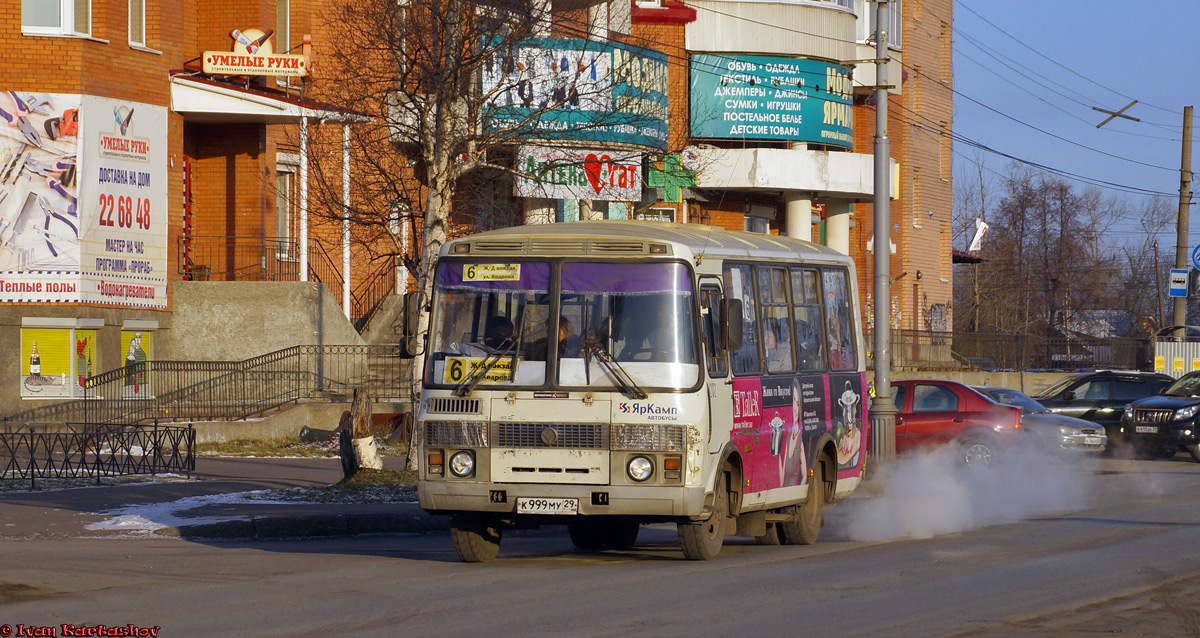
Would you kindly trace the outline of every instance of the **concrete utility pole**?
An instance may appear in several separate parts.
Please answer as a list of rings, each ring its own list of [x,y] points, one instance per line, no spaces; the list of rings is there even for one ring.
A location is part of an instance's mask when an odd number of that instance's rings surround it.
[[[1188,269],[1188,240],[1191,174],[1192,136],[1193,106],[1184,107],[1180,187],[1177,227],[1176,254],[1175,269]],[[1181,326],[1186,324],[1186,305],[1187,297],[1175,297],[1173,309],[1173,325]],[[1174,336],[1183,337],[1185,330],[1177,330]]]
[[[890,229],[890,144],[887,134],[888,120],[887,49],[888,0],[877,0],[876,13],[875,105],[876,111],[876,129],[874,141],[874,221],[874,375],[875,395],[870,407],[871,429],[871,455],[877,462],[886,463],[895,458],[895,420],[896,410],[892,396],[890,376]]]

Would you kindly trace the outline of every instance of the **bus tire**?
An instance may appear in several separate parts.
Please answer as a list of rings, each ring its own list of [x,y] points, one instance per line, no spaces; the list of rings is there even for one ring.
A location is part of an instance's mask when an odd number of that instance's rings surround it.
[[[788,545],[806,545],[813,544],[817,541],[820,529],[823,524],[823,510],[825,502],[826,481],[825,476],[825,467],[829,460],[828,456],[822,455],[816,463],[806,502],[801,505],[791,507],[796,515],[794,520],[780,524],[783,540]]]
[[[725,537],[725,525],[729,507],[728,472],[722,471],[718,476],[715,494],[714,510],[708,520],[696,522],[678,523],[677,528],[684,557],[689,560],[711,560],[719,554]]]
[[[598,551],[604,548],[605,544],[604,540],[603,528],[597,524],[579,523],[572,523],[568,525],[569,537],[576,548],[586,551]]]
[[[490,561],[496,557],[501,541],[501,529],[482,516],[469,514],[456,514],[451,516],[450,529],[452,538],[457,555],[465,563],[478,563]]]

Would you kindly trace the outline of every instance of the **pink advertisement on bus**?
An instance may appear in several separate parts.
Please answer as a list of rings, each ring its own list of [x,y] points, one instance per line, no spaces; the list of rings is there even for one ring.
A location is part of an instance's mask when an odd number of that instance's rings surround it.
[[[864,398],[864,374],[854,373],[735,378],[733,386],[734,398],[734,425],[732,436],[742,455],[747,490],[753,492],[806,483],[817,443],[826,431],[832,437],[837,451],[838,478],[859,476],[865,455],[866,427],[866,402]]]

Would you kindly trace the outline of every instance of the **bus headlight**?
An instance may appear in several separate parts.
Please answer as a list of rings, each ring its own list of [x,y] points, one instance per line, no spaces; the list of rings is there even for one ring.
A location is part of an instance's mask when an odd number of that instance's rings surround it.
[[[630,460],[628,464],[628,476],[635,481],[640,482],[647,480],[653,473],[653,464],[647,457],[641,456],[637,456]]]
[[[473,454],[468,451],[461,451],[456,453],[451,457],[449,465],[451,473],[455,476],[460,477],[467,477],[473,472],[474,466],[474,461]]]

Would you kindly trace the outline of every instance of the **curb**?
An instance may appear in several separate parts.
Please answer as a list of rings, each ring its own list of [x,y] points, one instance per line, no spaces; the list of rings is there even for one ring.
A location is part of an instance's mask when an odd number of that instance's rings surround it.
[[[443,532],[449,530],[449,517],[442,516],[371,513],[359,515],[318,515],[291,517],[287,516],[265,516],[248,519],[164,528],[155,531],[155,535],[188,539],[253,539],[258,540],[300,538],[340,537],[372,534],[382,534]]]

